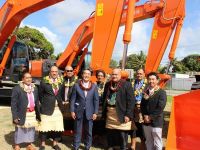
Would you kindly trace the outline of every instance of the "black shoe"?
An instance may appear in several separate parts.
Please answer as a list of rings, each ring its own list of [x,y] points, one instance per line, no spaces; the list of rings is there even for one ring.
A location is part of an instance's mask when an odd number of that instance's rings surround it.
[[[45,150],[45,146],[41,146],[40,145],[39,150]]]
[[[57,150],[61,150],[61,149],[58,145],[54,145],[56,146],[53,146],[53,149]]]

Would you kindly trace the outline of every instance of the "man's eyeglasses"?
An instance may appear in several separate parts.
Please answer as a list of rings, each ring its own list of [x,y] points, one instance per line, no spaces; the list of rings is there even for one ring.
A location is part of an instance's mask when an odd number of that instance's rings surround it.
[[[67,72],[73,72],[73,70],[64,70]]]

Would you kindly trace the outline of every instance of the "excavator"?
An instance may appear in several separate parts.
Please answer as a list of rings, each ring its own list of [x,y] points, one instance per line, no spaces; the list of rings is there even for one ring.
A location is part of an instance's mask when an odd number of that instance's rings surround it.
[[[13,34],[18,28],[22,20],[29,15],[35,12],[63,1],[64,0],[30,0],[32,1],[26,0],[7,0],[0,9],[0,97],[11,97],[11,89],[15,83],[15,82],[19,81],[19,71],[23,69],[29,69],[30,72],[35,79],[39,79],[43,75],[49,71],[49,68],[52,63],[50,60],[33,60],[31,53],[32,49],[23,43],[15,40],[17,39],[15,34]],[[9,44],[7,42],[9,38]]]
[[[172,45],[169,54],[169,63],[166,74],[159,74],[160,78],[160,86],[164,87],[166,83],[171,77],[167,74],[171,65],[171,63],[174,58],[175,52],[178,42],[179,37],[184,20],[185,14],[185,0],[150,0],[141,5],[137,5],[138,0],[97,0],[95,13],[91,14],[89,18],[82,23],[76,30],[66,48],[56,63],[59,68],[63,69],[68,65],[73,65],[76,60],[75,70],[75,74],[78,74],[89,50],[88,49],[92,39],[91,61],[90,66],[94,73],[99,69],[103,69],[106,73],[110,73],[111,69],[109,66],[113,51],[119,27],[125,25],[125,29],[123,37],[124,46],[122,62],[122,70],[126,69],[125,68],[128,46],[131,40],[131,33],[133,23],[150,18],[154,18],[154,22],[147,57],[145,67],[145,73],[147,74],[152,71],[157,72],[159,66],[170,39],[173,34]],[[200,95],[200,90],[196,90],[196,91],[186,94],[174,97],[171,114],[166,149],[172,150],[173,149],[198,149],[200,145],[199,138],[200,140],[200,132],[196,130],[199,123],[198,119],[199,113],[198,108],[200,105],[199,99]]]

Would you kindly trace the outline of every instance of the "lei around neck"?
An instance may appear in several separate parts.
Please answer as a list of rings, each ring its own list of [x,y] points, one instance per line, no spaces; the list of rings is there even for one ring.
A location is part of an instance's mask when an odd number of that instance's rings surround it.
[[[55,79],[57,79],[56,82],[54,82],[51,80],[53,79],[48,76],[47,76],[43,78],[45,83],[52,85],[53,90],[54,89],[57,89],[59,86],[59,84],[63,84],[63,77],[61,76],[59,76]]]
[[[160,87],[158,86],[157,86],[152,89],[154,89],[153,93],[146,93],[148,92],[146,91],[150,92],[149,91],[150,88],[148,87],[143,94],[145,94],[143,96],[145,100],[149,100],[151,98],[159,91],[160,91]]]
[[[79,85],[81,89],[85,91],[89,91],[92,87],[92,83],[93,82],[89,81],[89,87],[87,88],[86,89],[83,85],[83,80],[80,80]]]
[[[27,93],[30,93],[34,91],[35,86],[32,82],[31,85],[30,83],[31,89],[27,88],[27,86],[25,86],[25,84],[21,81],[20,80],[19,85],[23,90],[24,91]]]
[[[147,79],[143,79],[143,83],[141,87],[140,88],[136,88],[135,86],[136,82],[135,83],[136,80],[132,82],[132,87],[134,88],[134,92],[135,96],[140,95],[144,90],[147,84]],[[138,81],[138,80],[137,79],[137,81]]]
[[[110,83],[110,90],[113,92],[117,92],[122,85],[123,82],[124,81],[120,79],[116,84],[115,82],[115,86],[113,86],[114,82],[112,80]]]
[[[79,77],[76,76],[72,77],[71,81],[70,79],[68,83],[68,79],[66,80],[65,81],[65,87],[71,87],[77,82],[78,78]]]

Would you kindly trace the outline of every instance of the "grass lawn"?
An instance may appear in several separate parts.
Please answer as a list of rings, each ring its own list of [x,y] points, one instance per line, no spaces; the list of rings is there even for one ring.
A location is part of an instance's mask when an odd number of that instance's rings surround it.
[[[168,94],[167,98],[167,102],[170,103],[172,102],[173,98],[173,96],[169,96]]]

